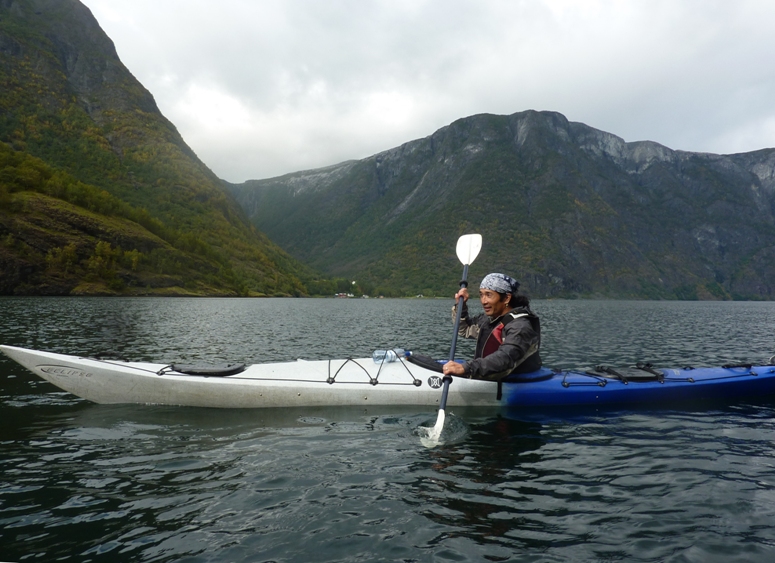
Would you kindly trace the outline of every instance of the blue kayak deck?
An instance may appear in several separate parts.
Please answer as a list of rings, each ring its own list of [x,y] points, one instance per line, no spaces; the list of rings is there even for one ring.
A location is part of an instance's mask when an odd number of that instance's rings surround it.
[[[700,400],[737,399],[775,394],[775,366],[732,366],[728,367],[669,369],[652,369],[641,377],[621,372],[622,377],[604,373],[571,370],[554,372],[546,369],[505,381],[503,386],[502,405],[512,407],[532,407],[655,404]]]

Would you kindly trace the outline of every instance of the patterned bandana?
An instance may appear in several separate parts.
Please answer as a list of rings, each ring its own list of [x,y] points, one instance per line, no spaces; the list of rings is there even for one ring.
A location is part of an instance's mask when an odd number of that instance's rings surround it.
[[[480,284],[480,289],[492,290],[493,291],[504,294],[516,294],[520,285],[519,282],[508,276],[500,273],[491,273],[484,277]]]

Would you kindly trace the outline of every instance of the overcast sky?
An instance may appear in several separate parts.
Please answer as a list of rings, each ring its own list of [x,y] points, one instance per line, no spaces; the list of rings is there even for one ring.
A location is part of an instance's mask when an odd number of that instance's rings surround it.
[[[529,109],[558,111],[568,118],[631,140],[653,140],[674,149],[728,154],[775,146],[775,0],[217,0],[83,0],[112,39],[124,64],[151,91],[164,115],[171,120],[201,159],[221,178],[234,182],[268,177],[365,157],[427,135],[459,118],[480,113],[510,114]]]

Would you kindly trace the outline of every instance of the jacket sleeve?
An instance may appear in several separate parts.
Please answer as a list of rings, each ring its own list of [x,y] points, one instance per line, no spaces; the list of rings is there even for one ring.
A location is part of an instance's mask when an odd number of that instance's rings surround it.
[[[468,312],[467,303],[464,301],[461,316],[461,322],[458,331],[458,335],[463,338],[476,339],[479,333],[479,326],[477,322],[478,316],[473,319],[469,317]],[[457,303],[452,308],[452,322],[455,323],[457,312]]]
[[[533,354],[538,351],[539,341],[539,336],[534,330],[529,320],[521,318],[506,324],[503,331],[503,342],[497,351],[485,357],[472,360],[465,363],[465,374],[474,379],[497,381],[512,373],[523,361]]]

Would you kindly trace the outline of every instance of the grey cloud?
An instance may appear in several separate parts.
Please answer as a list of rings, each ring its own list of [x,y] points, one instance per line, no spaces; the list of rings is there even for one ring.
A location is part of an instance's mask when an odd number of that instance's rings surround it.
[[[610,0],[480,1],[404,1],[224,0],[218,3],[186,0],[85,0],[114,42],[123,61],[154,94],[163,112],[174,122],[194,150],[218,175],[232,181],[265,177],[365,156],[427,134],[458,118],[477,113],[511,113],[528,109],[549,109],[631,140],[650,139],[677,149],[726,153],[775,146],[775,69],[768,60],[775,47],[772,31],[775,4],[769,1],[673,0],[618,2]]]

